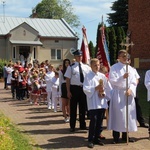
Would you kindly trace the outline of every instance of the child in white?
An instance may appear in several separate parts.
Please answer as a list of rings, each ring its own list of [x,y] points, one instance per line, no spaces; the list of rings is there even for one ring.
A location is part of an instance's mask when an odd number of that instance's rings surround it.
[[[59,101],[60,110],[62,110],[62,104],[60,95],[59,90],[59,73],[55,71],[55,75],[52,79],[52,85],[53,83],[52,88],[52,103],[54,103],[54,112],[57,112],[57,105]]]
[[[53,72],[54,68],[52,65],[49,65],[48,68],[49,70],[45,75],[46,89],[47,95],[48,109],[52,109],[51,108],[53,109],[54,108],[54,104],[55,103],[51,102],[52,88],[52,79],[55,75],[54,70]]]

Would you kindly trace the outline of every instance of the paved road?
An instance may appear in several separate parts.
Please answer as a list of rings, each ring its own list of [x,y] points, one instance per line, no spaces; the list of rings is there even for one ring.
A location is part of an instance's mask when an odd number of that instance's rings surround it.
[[[69,130],[69,125],[68,123],[64,123],[62,115],[62,112],[59,112],[55,113],[51,110],[47,109],[46,105],[42,105],[38,106],[32,105],[29,104],[28,100],[19,101],[17,100],[12,100],[10,90],[4,90],[3,87],[3,83],[0,83],[0,111],[6,115],[11,121],[15,123],[22,132],[27,134],[31,139],[31,143],[34,145],[35,149],[37,146],[44,150],[50,150],[54,149],[65,150],[69,149],[80,150],[84,150],[88,149],[87,146],[87,131],[84,131],[78,130],[79,125],[77,120],[77,126],[76,124],[77,129],[75,133],[70,133]],[[95,150],[99,149],[108,150],[149,150],[150,148],[150,142],[148,139],[149,135],[148,134],[148,129],[139,127],[137,132],[131,133],[130,132],[130,137],[131,137],[135,138],[136,142],[134,143],[129,143],[128,145],[125,143],[116,144],[112,144],[111,145],[112,141],[111,131],[106,130],[106,123],[104,119],[104,125],[105,131],[104,129],[103,134],[106,138],[106,140],[104,140],[105,146],[100,146],[96,145],[93,149]],[[87,121],[87,125],[89,123],[88,119]]]

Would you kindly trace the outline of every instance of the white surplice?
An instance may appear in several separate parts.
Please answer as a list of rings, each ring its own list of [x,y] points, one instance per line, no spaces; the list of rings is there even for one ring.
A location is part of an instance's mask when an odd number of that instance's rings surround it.
[[[91,71],[87,74],[86,75],[84,79],[83,86],[84,93],[86,94],[87,100],[88,110],[99,109],[106,108],[104,109],[108,108],[108,103],[107,105],[108,100],[110,97],[111,86],[109,82],[105,76],[105,75],[99,72],[95,73],[92,71]],[[104,88],[105,94],[106,96],[104,98],[100,98],[98,95],[98,91],[95,90],[95,87],[99,85],[99,80],[102,79],[104,84]]]
[[[150,101],[150,70],[148,70],[145,75],[145,79],[144,83],[147,89],[147,100]]]
[[[126,72],[126,65],[120,62],[118,62],[111,67],[109,75],[109,80],[112,86],[113,90],[112,89],[112,94],[110,102],[109,117],[108,129],[120,132],[126,132],[126,106],[127,96],[125,95],[126,91],[126,85],[127,87],[126,81],[127,80],[123,78],[123,76]],[[132,92],[130,96],[128,96],[128,130],[129,132],[133,131],[137,131],[136,116],[136,110],[134,97],[136,96],[136,88],[137,84],[135,76],[135,74],[132,67],[128,65],[128,71],[129,75],[128,80],[128,88],[131,89]]]

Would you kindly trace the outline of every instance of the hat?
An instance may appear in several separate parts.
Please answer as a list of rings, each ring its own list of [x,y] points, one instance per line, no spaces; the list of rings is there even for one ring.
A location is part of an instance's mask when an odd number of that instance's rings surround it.
[[[80,56],[82,55],[82,51],[80,50],[75,50],[77,51],[73,52],[73,55]]]
[[[21,73],[25,70],[23,69],[25,68],[21,67],[18,69],[19,73]]]

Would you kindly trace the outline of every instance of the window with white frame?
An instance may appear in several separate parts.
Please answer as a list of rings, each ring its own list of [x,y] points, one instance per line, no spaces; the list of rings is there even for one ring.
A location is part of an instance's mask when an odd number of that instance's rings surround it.
[[[51,49],[51,59],[55,60],[59,60],[62,59],[62,53],[61,49]]]
[[[15,59],[16,59],[16,47],[14,45],[12,52],[12,58]]]

